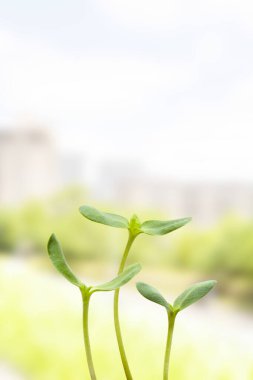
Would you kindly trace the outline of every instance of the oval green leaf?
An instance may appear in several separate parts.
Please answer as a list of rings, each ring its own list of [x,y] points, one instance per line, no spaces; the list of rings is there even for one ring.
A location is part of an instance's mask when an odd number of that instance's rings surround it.
[[[110,291],[115,290],[119,288],[131,280],[141,269],[141,265],[137,263],[129,266],[120,274],[117,277],[110,281],[97,286],[91,287],[90,293],[93,293],[97,291]]]
[[[48,253],[51,260],[56,269],[70,282],[75,285],[79,287],[83,287],[84,285],[74,274],[71,269],[67,263],[60,244],[55,235],[53,234],[52,234],[49,239],[47,249],[48,247]]]
[[[208,280],[210,281],[206,281],[194,284],[187,289],[181,294],[177,297],[174,303],[173,307],[174,309],[179,311],[187,307],[196,302],[203,297],[209,292],[212,290],[215,285],[216,285],[217,281],[213,280]]]
[[[103,212],[96,209],[92,207],[84,205],[79,208],[80,213],[85,217],[90,220],[101,224],[107,225],[118,228],[124,228],[128,229],[129,225],[128,220],[125,218],[119,215],[108,213]]]
[[[173,308],[171,306],[160,293],[158,290],[151,286],[147,284],[142,282],[138,282],[136,285],[137,289],[140,293],[143,296],[149,300],[158,304],[166,308],[168,310]]]
[[[143,233],[150,235],[163,235],[173,231],[183,226],[192,220],[189,216],[186,218],[179,219],[168,221],[149,220],[143,223],[140,228]]]

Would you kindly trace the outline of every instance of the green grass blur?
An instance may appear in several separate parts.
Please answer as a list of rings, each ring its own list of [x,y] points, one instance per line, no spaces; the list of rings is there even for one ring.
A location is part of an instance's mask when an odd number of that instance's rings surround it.
[[[1,361],[6,363],[23,375],[22,379],[51,380],[55,379],[70,380],[89,379],[82,340],[81,309],[81,297],[77,288],[68,284],[65,280],[50,274],[39,266],[24,264],[21,259],[11,261],[2,257],[0,264],[1,275],[0,288],[4,290],[1,300],[1,311],[0,315],[1,335],[0,345]],[[247,345],[241,345],[238,336],[222,335],[217,328],[219,318],[214,317],[215,313],[203,315],[201,319],[193,317],[190,312],[181,315],[176,325],[171,366],[171,378],[175,380],[205,379],[212,380],[248,380],[253,379],[253,370],[252,353]],[[143,380],[152,380],[161,378],[166,330],[166,317],[162,309],[144,300],[131,288],[122,292],[121,305],[122,323],[127,351],[136,379]],[[105,380],[123,380],[124,376],[121,367],[115,339],[112,321],[112,295],[107,292],[106,296],[96,295],[92,301],[90,320],[90,330],[92,346],[98,378]]]
[[[221,292],[243,305],[253,306],[253,220],[247,220],[235,215],[228,215],[213,226],[202,228],[197,227],[194,222],[169,235],[161,237],[152,237],[141,235],[134,245],[129,261],[139,261],[147,266],[153,267],[172,268],[189,272],[197,272],[205,276],[215,276],[218,280],[222,280]],[[45,258],[45,247],[51,232],[55,232],[61,242],[68,260],[78,263],[94,261],[116,263],[125,243],[126,237],[125,231],[119,229],[107,227],[88,221],[82,217],[78,211],[79,206],[83,204],[90,204],[89,196],[81,189],[73,187],[45,201],[30,202],[19,208],[8,208],[0,210],[0,252],[7,253],[11,256],[16,254],[35,255]],[[116,205],[98,204],[90,203],[102,209],[121,214],[129,218],[132,213],[137,213],[141,220],[154,218],[161,219],[174,219],[174,215],[164,215],[154,210],[130,210]]]
[[[81,189],[71,189],[42,202],[31,202],[20,208],[7,208],[0,211],[0,324],[0,372],[2,363],[17,370],[25,380],[70,380],[89,379],[83,346],[81,318],[81,297],[78,290],[55,272],[47,257],[46,246],[49,235],[54,231],[61,242],[68,260],[77,273],[89,283],[110,279],[115,273],[126,239],[126,231],[110,228],[87,221],[78,213],[78,207],[83,204],[91,204],[104,210],[121,214],[129,218],[134,211],[142,220],[154,218],[167,219],[169,215],[163,215],[153,210],[129,210],[115,205],[93,204]],[[211,278],[218,279],[219,283],[215,294],[205,301],[204,308],[190,310],[180,317],[176,326],[171,365],[171,379],[176,380],[253,380],[252,344],[248,347],[246,337],[253,337],[253,221],[230,215],[214,226],[200,229],[193,223],[169,235],[162,237],[141,236],[137,239],[130,257],[130,262],[139,261],[144,268],[138,278],[159,287],[165,293],[175,295],[191,282]],[[162,369],[166,329],[166,319],[159,307],[144,300],[134,290],[133,286],[129,285],[122,291],[121,304],[123,331],[130,361],[136,380],[154,380],[162,378]],[[98,378],[102,380],[124,380],[114,333],[112,310],[112,294],[96,295],[92,301],[90,323],[92,347]],[[220,323],[220,305],[228,307],[225,317],[224,326],[229,325],[229,320],[243,309],[250,322],[240,334],[235,329],[237,320],[233,321],[225,334]],[[238,327],[244,325],[244,319],[238,315]]]

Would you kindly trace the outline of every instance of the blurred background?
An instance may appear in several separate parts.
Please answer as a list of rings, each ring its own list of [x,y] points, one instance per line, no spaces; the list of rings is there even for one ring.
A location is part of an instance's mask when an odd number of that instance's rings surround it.
[[[192,215],[192,223],[168,235],[160,237],[140,236],[133,247],[128,263],[139,261],[143,268],[137,279],[148,282],[162,291],[171,300],[192,282],[213,278],[219,281],[215,291],[202,301],[180,315],[176,326],[171,368],[173,380],[253,380],[253,152],[252,147],[253,93],[253,4],[247,0],[192,1],[139,0],[48,1],[40,2],[10,0],[0,4],[0,324],[0,380],[76,380],[89,378],[83,349],[80,294],[55,272],[47,257],[46,246],[50,233],[55,232],[72,267],[89,284],[111,279],[115,274],[127,237],[125,231],[95,224],[84,219],[78,212],[79,205],[87,204],[102,210],[130,217],[135,212],[142,221],[149,219],[175,219]],[[166,331],[166,317],[158,306],[148,302],[136,293],[133,282],[122,290],[121,305],[122,326],[129,359],[136,380],[152,380],[161,378]],[[98,378],[104,380],[124,380],[112,324],[112,294],[96,294],[91,309],[91,338]]]

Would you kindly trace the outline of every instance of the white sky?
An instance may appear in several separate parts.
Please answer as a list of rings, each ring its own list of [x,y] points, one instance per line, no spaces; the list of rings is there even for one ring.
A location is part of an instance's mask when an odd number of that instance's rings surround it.
[[[9,0],[0,4],[0,126],[12,125],[28,115],[54,130],[56,136],[65,149],[73,152],[82,151],[88,159],[126,159],[142,162],[152,174],[185,178],[253,179],[253,3],[245,0],[172,0],[71,0],[46,0],[42,2]]]

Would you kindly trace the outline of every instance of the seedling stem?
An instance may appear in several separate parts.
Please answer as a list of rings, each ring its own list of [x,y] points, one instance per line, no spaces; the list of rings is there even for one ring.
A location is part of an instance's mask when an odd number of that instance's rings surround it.
[[[88,323],[88,319],[89,303],[91,294],[87,290],[87,289],[88,288],[84,289],[81,288],[82,299],[83,303],[83,329],[84,341],[88,366],[90,374],[91,380],[97,380],[96,376],[93,362],[92,358],[90,342],[89,335]]]
[[[164,365],[163,380],[168,380],[169,370],[169,365],[171,349],[172,341],[173,334],[175,321],[176,315],[176,313],[169,310],[167,311],[168,319],[168,331],[166,347],[164,361]]]
[[[131,380],[133,379],[129,366],[126,355],[122,337],[119,319],[119,289],[116,289],[114,295],[114,319],[115,329],[118,345],[121,358],[123,366],[127,380]],[[131,247],[137,235],[134,235],[129,229],[129,235],[126,247],[121,261],[118,273],[119,275],[124,270],[125,264]]]

